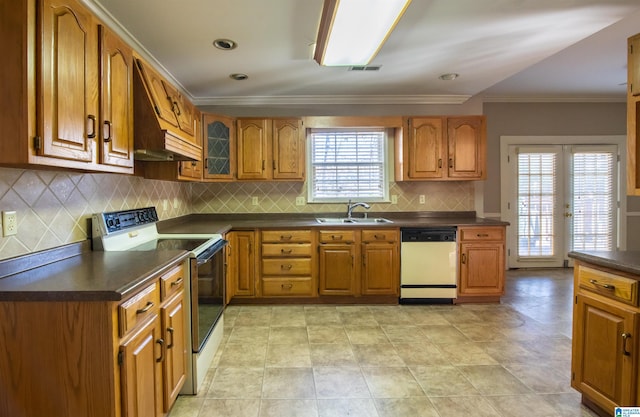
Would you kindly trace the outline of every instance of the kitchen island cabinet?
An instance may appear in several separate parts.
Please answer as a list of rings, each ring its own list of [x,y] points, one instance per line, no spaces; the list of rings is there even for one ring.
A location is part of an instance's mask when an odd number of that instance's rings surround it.
[[[572,374],[571,385],[582,394],[582,402],[602,415],[613,415],[614,407],[627,406],[637,406],[640,397],[638,381],[640,318],[640,309],[638,305],[638,294],[640,271],[634,272],[627,267],[638,268],[638,256],[627,256],[623,253],[603,252],[572,252],[568,255],[576,259],[574,270],[574,300],[572,354]],[[632,260],[631,264],[623,262],[616,266],[616,261],[625,257]]]
[[[71,258],[29,271],[30,280],[19,275],[0,280],[0,332],[3,342],[3,350],[0,354],[0,367],[2,394],[0,398],[0,416],[90,416],[95,417],[166,416],[175,398],[164,394],[175,389],[175,381],[181,386],[186,377],[180,374],[186,367],[186,342],[178,339],[185,336],[186,318],[184,314],[184,277],[187,272],[183,252],[167,251],[167,253],[150,254],[149,259],[131,266],[128,272],[103,278],[102,274],[111,269],[118,269],[117,260],[133,260],[135,254],[91,254]],[[152,274],[124,283],[128,276],[134,276],[154,264]],[[80,276],[81,271],[94,271],[94,276]],[[169,356],[173,372],[171,377],[167,369]],[[169,292],[161,290],[165,284],[172,288]],[[173,259],[167,263],[158,261]]]

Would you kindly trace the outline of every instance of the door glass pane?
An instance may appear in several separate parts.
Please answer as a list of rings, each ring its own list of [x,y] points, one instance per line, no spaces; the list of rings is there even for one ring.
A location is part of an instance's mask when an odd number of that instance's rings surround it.
[[[556,153],[519,153],[518,158],[518,247],[518,257],[548,257],[554,255],[554,209],[556,197],[555,179],[556,173]]]
[[[616,212],[614,193],[614,154],[610,152],[583,152],[574,154],[572,158],[573,168],[573,250],[613,250],[614,244],[613,234],[615,210]]]

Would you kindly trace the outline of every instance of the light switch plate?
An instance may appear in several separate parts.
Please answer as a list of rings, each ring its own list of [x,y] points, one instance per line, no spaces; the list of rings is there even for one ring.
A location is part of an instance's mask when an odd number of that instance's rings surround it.
[[[17,215],[16,211],[2,211],[2,224],[3,236],[11,236],[17,234]]]

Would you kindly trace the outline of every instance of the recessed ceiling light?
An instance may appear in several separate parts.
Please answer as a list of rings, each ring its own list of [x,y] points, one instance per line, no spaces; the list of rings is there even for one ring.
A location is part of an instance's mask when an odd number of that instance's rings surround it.
[[[229,39],[217,39],[213,41],[213,45],[217,48],[223,50],[232,50],[236,48],[238,44],[234,41]]]
[[[240,73],[233,73],[235,74],[230,74],[229,77],[235,80],[245,80],[249,78],[248,75]]]
[[[448,81],[453,80],[455,80],[457,77],[458,79],[459,74],[455,73],[447,73],[439,76],[439,79]]]

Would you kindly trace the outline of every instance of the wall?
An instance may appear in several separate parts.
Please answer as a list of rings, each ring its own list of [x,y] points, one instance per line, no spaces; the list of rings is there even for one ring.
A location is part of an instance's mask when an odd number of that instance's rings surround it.
[[[0,168],[0,211],[16,210],[18,218],[18,235],[0,238],[0,260],[87,239],[91,232],[87,228],[87,220],[92,213],[150,206],[156,206],[161,220],[191,213],[189,188],[188,184],[148,180],[133,176],[110,174],[89,174],[60,171],[30,170]],[[164,210],[164,200],[167,200],[167,210]]]
[[[626,135],[626,102],[614,103],[489,103],[484,104],[483,111],[487,118],[487,180],[484,184],[484,213],[500,214],[500,136],[507,136],[608,135]],[[627,220],[627,250],[640,250],[640,216],[635,216],[640,210],[640,197],[627,197],[627,209],[631,215]],[[623,174],[622,181],[626,180]]]

